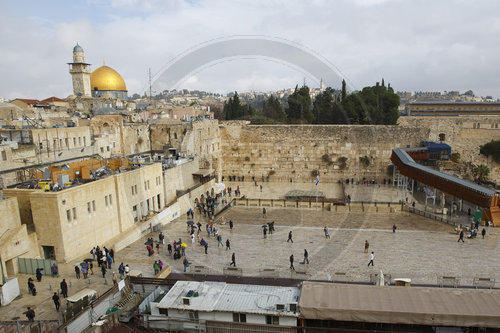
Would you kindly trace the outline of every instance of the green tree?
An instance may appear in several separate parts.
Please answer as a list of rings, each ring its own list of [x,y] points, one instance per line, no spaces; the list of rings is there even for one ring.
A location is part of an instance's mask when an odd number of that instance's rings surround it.
[[[489,172],[490,174],[490,170],[486,165],[482,165],[482,164],[474,168],[474,176],[478,182],[484,182],[488,180]]]
[[[495,141],[493,140],[488,143],[484,145],[480,146],[480,153],[486,156],[492,156],[493,158],[496,162],[500,162],[500,141]]]
[[[315,124],[330,124],[334,123],[334,115],[335,103],[336,103],[334,94],[336,93],[331,87],[327,87],[325,90],[317,95],[313,103],[313,112],[315,119]]]
[[[343,78],[342,83],[341,98],[343,101],[347,95],[346,84],[345,80]]]
[[[310,89],[306,86],[301,87],[300,89],[296,86],[294,93],[289,96],[287,100],[288,102],[288,107],[286,110],[287,117],[289,122],[294,123],[312,123],[314,119],[313,113],[311,109]]]
[[[272,95],[266,100],[264,100],[262,109],[264,117],[274,120],[278,122],[282,122],[286,119],[286,115],[281,104],[279,100]]]

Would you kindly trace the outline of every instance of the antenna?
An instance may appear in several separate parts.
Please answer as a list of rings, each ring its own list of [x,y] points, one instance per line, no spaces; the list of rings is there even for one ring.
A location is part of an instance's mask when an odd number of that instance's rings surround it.
[[[149,94],[150,98],[150,104],[152,104],[152,85],[151,80],[152,82],[151,73],[151,68],[149,68],[149,73],[148,71],[149,77],[149,90],[150,96]]]

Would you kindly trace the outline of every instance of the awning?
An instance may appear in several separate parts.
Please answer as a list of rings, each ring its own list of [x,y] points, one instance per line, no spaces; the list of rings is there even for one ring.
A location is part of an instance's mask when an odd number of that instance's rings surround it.
[[[307,319],[329,320],[363,322],[444,326],[485,327],[497,327],[500,320],[500,292],[496,290],[485,290],[441,288],[366,286],[311,282],[303,282],[299,305],[301,317]]]
[[[205,177],[210,176],[216,170],[212,169],[200,169],[196,172],[192,173],[192,175],[196,176]]]

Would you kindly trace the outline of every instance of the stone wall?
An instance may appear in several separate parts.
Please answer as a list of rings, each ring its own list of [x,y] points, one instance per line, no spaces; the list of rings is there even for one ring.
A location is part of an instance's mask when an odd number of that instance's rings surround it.
[[[471,163],[475,165],[485,164],[490,168],[490,179],[498,183],[500,180],[500,165],[490,158],[480,154],[480,146],[485,144],[493,140],[500,140],[500,131],[499,126],[500,120],[500,116],[459,116],[455,117],[400,117],[398,123],[402,126],[413,126],[417,127],[428,128],[430,131],[428,141],[440,142],[440,135],[445,138],[443,142],[449,144],[452,148],[452,152],[459,152],[461,157],[460,161],[466,163]]]
[[[328,125],[251,125],[240,122],[224,122],[220,125],[222,148],[222,174],[226,177],[230,175],[245,176],[245,180],[250,180],[253,175],[258,181],[269,175],[271,181],[313,181],[318,170],[322,181],[333,182],[343,177],[366,178],[381,180],[390,177],[387,172],[390,161],[390,156],[393,148],[418,146],[422,140],[427,140],[430,130],[427,128],[414,126],[374,126]],[[347,158],[344,166],[341,158]],[[359,159],[365,158],[368,165]]]

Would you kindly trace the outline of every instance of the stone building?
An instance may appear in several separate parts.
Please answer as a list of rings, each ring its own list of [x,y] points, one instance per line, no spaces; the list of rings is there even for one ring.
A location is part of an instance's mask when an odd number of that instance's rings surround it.
[[[75,96],[91,97],[90,68],[90,64],[85,62],[84,51],[82,47],[77,44],[73,49],[73,62],[67,64],[70,66],[69,71],[72,77],[73,87],[73,92]]]
[[[122,173],[117,173],[92,182],[67,188],[61,191],[44,191],[40,189],[5,189],[3,195],[17,198],[22,203],[21,210],[31,210],[31,217],[44,257],[64,261],[71,260],[88,252],[89,246],[108,243],[114,238],[126,233],[147,216],[154,212],[160,212],[164,206],[162,167],[160,163],[155,163]],[[30,216],[25,216],[28,223]]]
[[[28,229],[26,224],[22,224],[18,204],[16,198],[5,198],[0,196],[0,211],[2,214],[2,222],[0,225],[0,250],[1,266],[2,274],[6,277],[12,276],[18,272],[17,258],[21,257],[34,257],[39,256],[38,244],[36,234],[32,233],[28,233]]]
[[[500,115],[500,103],[484,102],[457,102],[443,101],[441,102],[437,101],[427,102],[421,101],[423,102],[410,102],[406,104],[405,109],[406,116],[458,116],[463,115],[467,116],[490,115]]]

